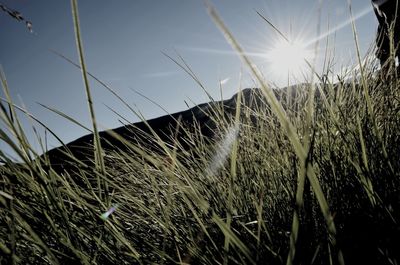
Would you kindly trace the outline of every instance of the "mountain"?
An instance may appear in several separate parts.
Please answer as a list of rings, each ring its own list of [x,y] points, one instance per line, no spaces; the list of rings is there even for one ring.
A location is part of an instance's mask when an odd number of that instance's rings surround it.
[[[239,93],[233,95],[230,99],[219,101],[213,101],[201,104],[187,110],[144,121],[139,122],[100,132],[101,146],[106,150],[117,150],[126,151],[127,147],[126,144],[115,138],[114,133],[126,140],[146,146],[156,152],[160,148],[151,140],[156,136],[166,143],[172,144],[172,138],[179,141],[185,134],[185,130],[195,130],[194,126],[198,129],[205,138],[211,139],[217,136],[216,131],[217,124],[214,118],[218,113],[227,118],[232,117],[235,113]],[[63,168],[70,158],[66,153],[68,152],[78,159],[89,164],[93,159],[93,134],[88,134],[73,141],[63,146],[50,150],[42,156],[48,158],[53,168]],[[268,105],[260,88],[246,88],[241,91],[241,107],[246,107],[251,109],[258,108],[263,108],[268,109]],[[282,89],[274,89],[274,94],[282,103],[286,103],[288,92],[294,98],[306,98],[308,91],[309,85],[305,84],[300,84]],[[185,142],[179,142],[183,147],[187,147]]]
[[[157,148],[151,140],[156,135],[164,142],[171,143],[171,136],[178,140],[185,134],[183,130],[192,128],[196,126],[204,137],[212,139],[215,135],[216,124],[212,117],[216,112],[223,113],[224,117],[234,116],[238,94],[235,94],[229,99],[221,101],[214,101],[198,105],[187,110],[163,116],[145,121],[138,122],[123,126],[110,130],[103,131],[99,133],[102,148],[109,150],[116,150],[126,151],[127,147],[126,144],[115,138],[114,133],[126,140],[139,143],[157,152]],[[82,161],[90,163],[93,159],[93,134],[88,134],[60,147],[52,149],[42,156],[49,159],[51,165],[56,168],[63,167],[69,159],[70,155],[65,155],[68,151],[75,157]],[[265,104],[261,100],[261,93],[260,89],[254,88],[249,88],[241,91],[243,105],[250,107],[260,104]],[[184,142],[180,143],[185,146]]]

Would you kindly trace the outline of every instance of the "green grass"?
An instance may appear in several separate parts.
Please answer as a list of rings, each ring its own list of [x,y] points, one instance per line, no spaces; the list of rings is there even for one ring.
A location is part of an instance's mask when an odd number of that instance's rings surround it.
[[[261,88],[250,103],[239,94],[233,112],[223,114],[219,103],[208,109],[217,137],[210,139],[201,134],[200,124],[183,124],[171,129],[170,140],[164,141],[153,130],[146,136],[152,144],[137,143],[112,134],[127,147],[103,149],[97,130],[87,78],[91,75],[85,69],[83,49],[80,40],[76,1],[72,1],[80,62],[93,123],[94,141],[92,163],[85,163],[67,149],[68,165],[64,170],[52,166],[46,156],[38,156],[27,138],[16,113],[20,108],[13,106],[5,76],[1,74],[2,85],[7,98],[1,103],[0,117],[2,124],[0,139],[14,150],[22,162],[18,164],[0,150],[0,158],[7,163],[0,168],[0,263],[61,264],[257,264],[397,264],[400,260],[396,247],[399,236],[400,185],[400,89],[395,70],[386,82],[374,76],[374,66],[359,59],[361,73],[354,71],[351,75],[360,77],[332,83],[321,77],[315,85],[305,84],[273,92],[211,6],[209,10],[212,18],[252,72]],[[186,62],[176,62],[201,84]],[[104,221],[100,216],[115,204],[117,209]]]

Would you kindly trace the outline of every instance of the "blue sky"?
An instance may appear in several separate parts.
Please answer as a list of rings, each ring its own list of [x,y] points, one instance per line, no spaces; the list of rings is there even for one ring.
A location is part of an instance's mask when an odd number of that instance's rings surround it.
[[[208,15],[203,0],[120,0],[112,1],[100,0],[79,1],[80,20],[88,71],[109,85],[132,106],[142,112],[145,118],[153,118],[167,113],[134,92],[136,90],[155,101],[171,113],[187,109],[186,102],[190,106],[207,101],[207,97],[199,86],[167,57],[162,52],[177,58],[176,51],[183,57],[206,87],[209,93],[218,100],[221,96],[220,81],[224,80],[222,87],[223,98],[227,98],[236,92],[239,86],[239,76],[243,72],[242,87],[255,86],[238,57],[227,43]],[[2,4],[19,11],[33,23],[34,34],[30,33],[23,24],[0,12],[0,62],[6,75],[13,99],[20,105],[24,104],[28,110],[51,128],[66,142],[86,134],[84,130],[40,106],[37,102],[60,110],[90,127],[89,114],[81,74],[77,68],[50,51],[54,50],[77,62],[77,57],[71,12],[70,1],[38,0],[0,0]],[[273,74],[273,65],[269,64],[262,55],[280,38],[255,12],[260,12],[286,34],[307,41],[317,37],[318,11],[320,1],[302,0],[214,0],[213,3],[230,29],[263,72],[267,80],[282,86],[286,81]],[[320,28],[322,34],[333,28],[338,27],[329,37],[331,48],[335,50],[336,69],[353,63],[355,47],[350,24],[344,23],[350,19],[346,0],[324,0],[322,4]],[[119,119],[108,107],[112,108],[132,123],[139,120],[106,90],[95,82],[91,82],[97,119],[101,129],[121,126]],[[356,21],[362,55],[374,41],[377,24],[369,1],[352,1],[353,14],[365,14]],[[49,139],[49,147],[57,145],[55,139]],[[326,44],[326,38],[320,40],[321,48]],[[29,128],[29,120],[23,119],[25,126]],[[322,63],[321,55],[317,61],[318,68]],[[6,146],[0,142],[0,148],[6,150]],[[311,41],[310,48],[315,47]]]

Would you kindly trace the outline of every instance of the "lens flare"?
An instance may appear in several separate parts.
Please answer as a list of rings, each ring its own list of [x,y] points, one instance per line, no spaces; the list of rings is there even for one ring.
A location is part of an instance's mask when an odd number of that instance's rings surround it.
[[[106,212],[101,215],[100,218],[104,220],[107,220],[110,215],[117,209],[118,205],[116,204],[114,205]]]

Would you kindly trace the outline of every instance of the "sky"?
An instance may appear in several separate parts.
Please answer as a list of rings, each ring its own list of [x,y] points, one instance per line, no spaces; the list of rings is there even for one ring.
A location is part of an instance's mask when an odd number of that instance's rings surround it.
[[[122,98],[147,119],[184,110],[197,104],[207,102],[208,98],[200,86],[165,54],[176,59],[183,58],[215,100],[230,98],[240,88],[257,86],[238,56],[226,41],[209,16],[203,0],[86,0],[78,2],[80,20],[87,70],[114,89]],[[54,108],[70,116],[90,128],[91,122],[81,73],[79,69],[53,52],[54,51],[78,63],[70,1],[38,0],[0,0],[1,4],[18,11],[34,26],[31,34],[23,22],[19,22],[0,10],[0,63],[6,76],[13,100],[18,105],[23,106],[50,128],[66,143],[88,133],[83,129],[42,106]],[[277,87],[303,81],[287,79],[287,74],[279,74],[275,63],[265,55],[283,39],[257,13],[261,14],[271,22],[285,35],[292,40],[301,40],[313,52],[318,45],[318,55],[315,60],[316,70],[321,72],[324,55],[329,54],[334,57],[335,64],[333,68],[338,71],[343,67],[354,65],[356,49],[350,22],[348,0],[212,0],[211,2],[234,35],[270,83]],[[97,121],[101,130],[119,127],[124,121],[135,122],[141,120],[97,82],[90,80],[90,86],[93,96]],[[370,1],[357,0],[351,3],[357,29],[361,53],[363,57],[374,42],[377,25]],[[31,122],[21,115],[21,119],[33,146],[38,147],[31,130]],[[48,137],[48,148],[60,145],[55,139]],[[8,152],[7,146],[0,140],[0,149]],[[43,134],[44,130],[34,123],[38,131]],[[161,108],[147,99],[157,103]]]

